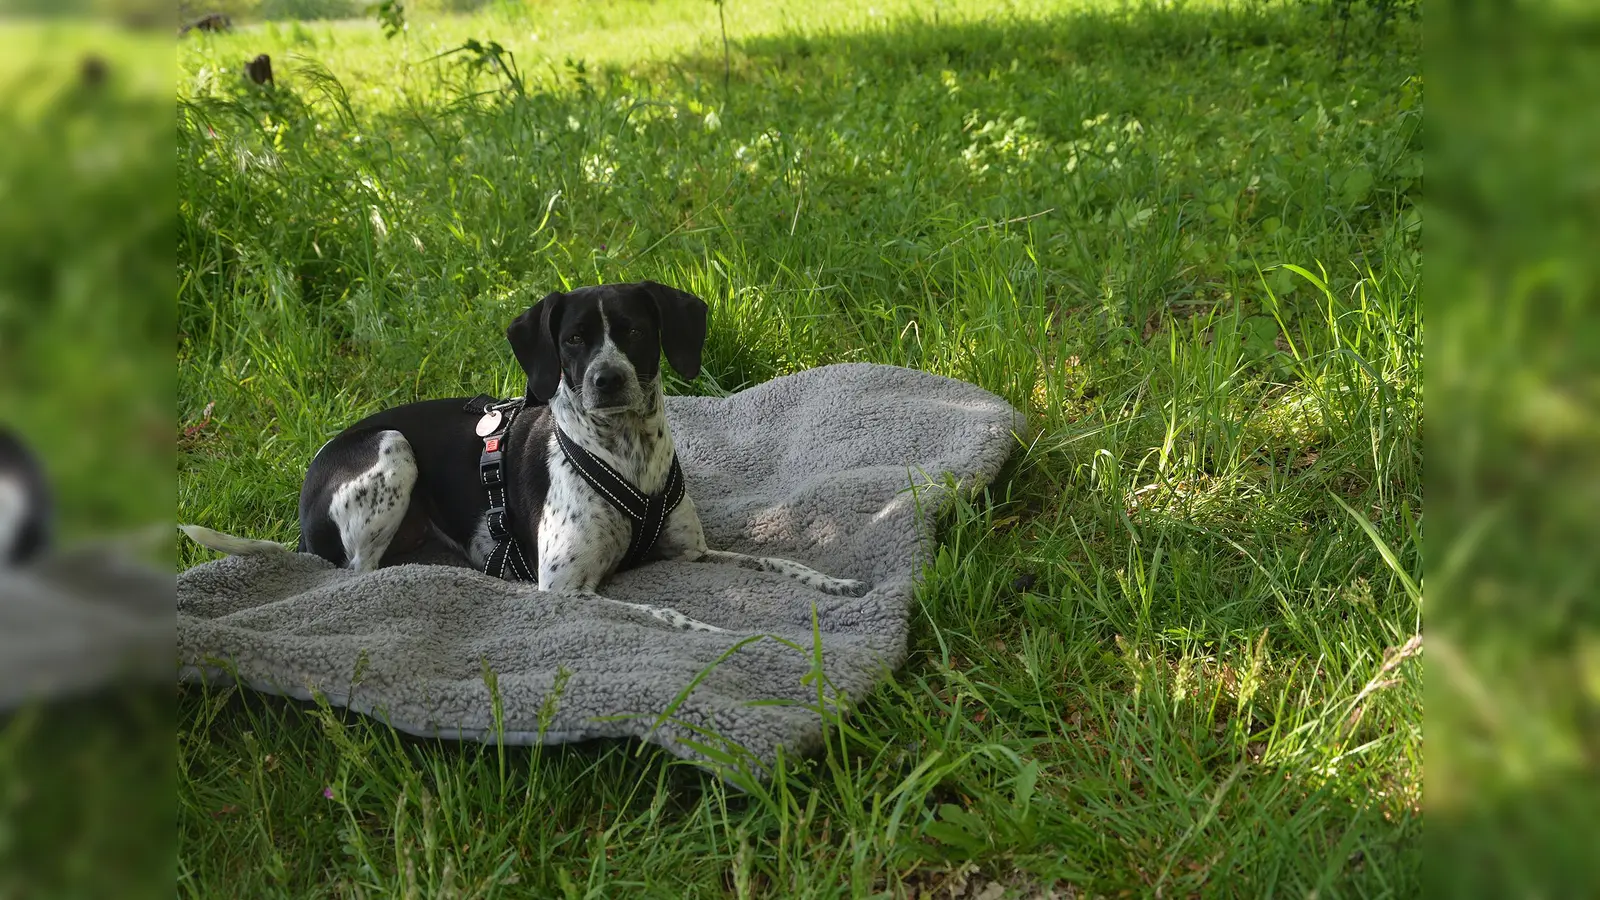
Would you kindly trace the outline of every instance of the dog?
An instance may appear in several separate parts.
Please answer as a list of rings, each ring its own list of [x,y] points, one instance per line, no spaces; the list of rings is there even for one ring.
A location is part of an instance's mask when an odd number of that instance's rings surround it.
[[[41,464],[19,437],[0,426],[0,567],[20,567],[42,555],[49,547],[52,529],[52,500]]]
[[[185,36],[191,31],[197,30],[212,33],[228,32],[232,30],[231,18],[226,14],[218,12],[213,12],[184,23],[179,28],[177,34],[180,38]]]
[[[592,593],[617,570],[660,559],[724,563],[783,575],[831,595],[862,596],[869,586],[855,580],[831,577],[794,561],[709,549],[693,501],[686,493],[665,411],[661,375],[662,356],[686,380],[698,376],[707,332],[707,304],[697,296],[657,282],[592,286],[549,294],[514,319],[505,334],[527,378],[526,396],[499,403],[486,398],[427,400],[384,410],[347,428],[318,450],[308,469],[300,497],[301,550],[363,573],[377,569],[387,553],[437,540],[489,574],[537,582],[539,589]],[[186,524],[189,537],[212,549],[233,554],[282,551],[281,544],[239,538]],[[644,607],[649,613],[680,627],[721,631],[671,611]]]
[[[270,58],[268,54],[260,54],[245,64],[245,74],[253,82],[258,85],[275,85]]]

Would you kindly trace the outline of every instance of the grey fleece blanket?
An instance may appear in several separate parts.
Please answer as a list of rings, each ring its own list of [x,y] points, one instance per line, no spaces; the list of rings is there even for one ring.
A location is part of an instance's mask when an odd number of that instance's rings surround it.
[[[23,568],[0,568],[0,715],[34,702],[56,701],[134,680],[157,684],[170,674],[173,633],[172,615],[173,577],[169,568],[158,569],[141,561],[126,541],[102,539],[53,552]],[[162,538],[169,536],[168,525],[159,531]]]
[[[682,632],[625,605],[498,580],[462,567],[408,563],[356,575],[305,553],[228,558],[199,565],[177,577],[177,646],[185,678],[235,677],[252,688],[304,699],[317,695],[410,733],[456,739],[532,744],[634,735],[703,762],[733,756],[758,765],[814,748],[823,731],[813,670],[819,653],[828,695],[862,696],[903,661],[913,587],[932,550],[931,528],[953,489],[974,489],[994,477],[1017,444],[1020,416],[1006,401],[969,384],[898,367],[844,363],[785,376],[726,398],[668,397],[666,408],[689,489],[712,547],[797,560],[832,575],[866,581],[873,587],[864,598],[829,597],[778,575],[712,563],[656,562],[618,575],[599,589],[606,598],[673,608],[729,633]]]

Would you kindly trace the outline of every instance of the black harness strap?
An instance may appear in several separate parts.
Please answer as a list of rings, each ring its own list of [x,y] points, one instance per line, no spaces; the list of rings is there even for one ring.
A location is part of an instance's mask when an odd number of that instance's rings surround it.
[[[661,491],[653,495],[645,495],[607,464],[577,444],[562,429],[556,428],[556,435],[564,455],[588,483],[614,508],[632,521],[632,538],[620,569],[632,568],[643,562],[657,543],[667,517],[681,502],[685,494],[684,482],[678,459],[674,454],[666,482]]]
[[[512,424],[523,405],[523,399],[498,402],[485,395],[479,395],[466,403],[464,411],[483,417],[498,413],[500,417],[492,432],[482,436],[483,446],[480,458],[480,481],[487,489],[490,508],[487,512],[487,528],[495,546],[484,560],[484,572],[506,580],[509,568],[509,580],[536,581],[536,577],[511,529],[506,494],[506,471],[504,461],[504,443]]]

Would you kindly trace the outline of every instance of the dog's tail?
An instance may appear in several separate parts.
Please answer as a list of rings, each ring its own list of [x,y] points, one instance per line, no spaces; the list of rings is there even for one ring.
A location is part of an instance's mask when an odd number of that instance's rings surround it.
[[[252,555],[289,552],[284,546],[276,542],[244,538],[231,535],[198,525],[181,524],[177,526],[194,541],[210,549],[232,555]]]

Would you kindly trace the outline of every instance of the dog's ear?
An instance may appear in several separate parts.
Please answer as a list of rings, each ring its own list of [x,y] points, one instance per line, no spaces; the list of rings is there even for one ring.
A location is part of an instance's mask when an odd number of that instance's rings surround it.
[[[700,372],[703,346],[707,335],[707,304],[700,298],[687,292],[651,281],[644,281],[639,286],[653,299],[658,312],[662,347],[667,360],[678,374],[687,380],[695,379]]]
[[[556,340],[556,332],[560,326],[560,314],[566,295],[560,292],[552,292],[516,318],[507,329],[506,334],[518,361],[528,376],[527,395],[542,401],[547,401],[557,393],[561,372],[561,366]]]

